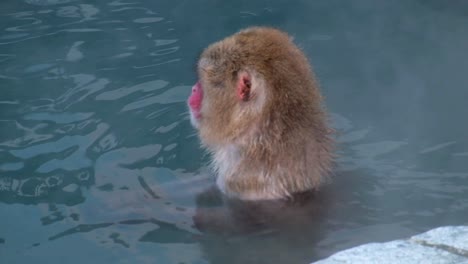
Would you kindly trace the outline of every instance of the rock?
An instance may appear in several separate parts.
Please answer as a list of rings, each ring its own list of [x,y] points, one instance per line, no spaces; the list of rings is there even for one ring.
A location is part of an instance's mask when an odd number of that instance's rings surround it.
[[[468,226],[447,226],[434,229],[422,234],[414,236],[409,239],[403,240],[398,240],[385,243],[372,243],[363,245],[339,252],[325,259],[314,263],[319,264],[355,263],[364,264],[368,263],[391,264],[421,263],[468,264]]]
[[[414,236],[409,240],[426,246],[430,246],[443,249],[449,251],[453,250],[454,253],[463,255],[468,258],[468,226],[453,226],[449,227],[443,227],[434,229],[427,232],[419,235]]]

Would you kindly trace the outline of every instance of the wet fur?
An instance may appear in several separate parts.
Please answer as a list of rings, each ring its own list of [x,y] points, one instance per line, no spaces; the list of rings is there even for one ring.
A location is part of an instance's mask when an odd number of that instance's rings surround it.
[[[311,66],[302,51],[294,44],[286,33],[272,28],[254,27],[243,30],[211,45],[202,53],[198,66],[198,73],[204,93],[200,120],[192,120],[198,129],[201,142],[213,156],[212,163],[217,175],[217,184],[222,191],[229,196],[247,200],[264,200],[284,198],[303,191],[317,189],[326,178],[332,163],[333,142],[331,138],[332,130],[328,127],[326,115],[321,104],[322,100]],[[252,93],[247,102],[240,101],[236,94],[236,86],[239,75],[247,72],[252,78]]]

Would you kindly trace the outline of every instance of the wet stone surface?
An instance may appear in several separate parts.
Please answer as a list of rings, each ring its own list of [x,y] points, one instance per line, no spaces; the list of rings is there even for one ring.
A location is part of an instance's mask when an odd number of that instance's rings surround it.
[[[391,263],[453,263],[468,263],[468,226],[448,226],[434,229],[422,234],[414,236],[405,240],[398,240],[385,243],[370,243],[339,252],[333,255],[328,258],[314,263],[319,264],[352,263],[378,263],[382,264]]]

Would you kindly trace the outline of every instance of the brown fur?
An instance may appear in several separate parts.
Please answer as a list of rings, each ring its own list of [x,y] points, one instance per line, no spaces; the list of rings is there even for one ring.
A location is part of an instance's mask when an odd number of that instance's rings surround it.
[[[322,98],[310,64],[303,53],[291,40],[287,34],[276,29],[263,27],[253,27],[244,30],[211,45],[202,52],[198,69],[199,78],[204,91],[203,102],[201,111],[202,117],[199,121],[199,133],[202,143],[215,156],[229,148],[234,149],[235,155],[239,160],[232,169],[223,172],[224,188],[224,193],[243,199],[262,199],[283,198],[299,192],[315,189],[323,182],[332,163],[333,142],[330,136],[332,131],[327,124],[326,115],[321,105]],[[244,71],[249,72],[259,85],[252,84],[252,97],[246,102],[240,101],[236,94],[236,86],[239,74]]]

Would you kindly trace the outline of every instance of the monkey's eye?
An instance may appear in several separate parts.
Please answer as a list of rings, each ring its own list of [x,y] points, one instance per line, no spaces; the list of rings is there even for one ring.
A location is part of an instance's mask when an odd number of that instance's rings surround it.
[[[224,74],[221,72],[213,70],[209,70],[204,75],[205,79],[210,87],[216,88],[220,88],[224,87],[225,83],[225,81]]]
[[[210,69],[208,69],[204,67],[199,67],[198,69],[202,72],[206,74],[209,74],[210,73]]]
[[[224,86],[224,81],[219,79],[214,79],[210,80],[210,85],[215,88],[223,88]]]

